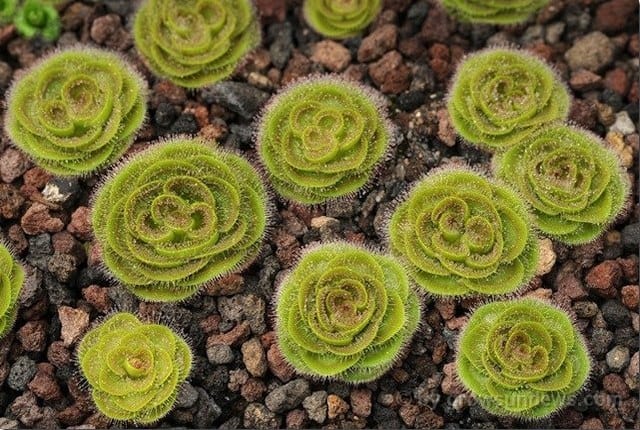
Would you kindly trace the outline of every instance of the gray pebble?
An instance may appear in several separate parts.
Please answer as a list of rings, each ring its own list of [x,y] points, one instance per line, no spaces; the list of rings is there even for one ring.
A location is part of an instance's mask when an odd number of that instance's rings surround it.
[[[565,54],[565,59],[573,72],[580,69],[586,69],[595,72],[600,71],[612,62],[614,57],[614,44],[607,36],[600,32],[596,31],[579,38],[569,50]]]
[[[240,82],[227,81],[221,82],[210,87],[203,89],[201,93],[204,101],[207,103],[214,103],[219,104],[246,119],[251,119],[269,97],[269,94],[254,87],[255,86]]]
[[[210,345],[206,350],[207,357],[210,363],[215,364],[228,364],[233,362],[234,358],[234,354],[230,346],[226,345]]]
[[[266,330],[266,325],[264,317],[266,306],[265,301],[261,298],[253,294],[238,294],[230,297],[225,296],[218,298],[218,310],[223,320],[238,323],[242,321],[247,321],[251,327],[251,331],[255,334],[263,334]]]
[[[24,391],[27,385],[36,374],[36,362],[26,356],[19,356],[16,360],[12,366],[11,366],[7,381],[9,387],[17,391]]]
[[[250,403],[246,408],[244,412],[244,418],[243,423],[245,428],[250,428],[262,430],[263,429],[270,429],[279,428],[281,422],[281,418],[260,403]]]
[[[627,111],[621,111],[616,114],[616,119],[614,123],[610,128],[610,131],[618,132],[624,135],[629,135],[633,134],[636,130],[636,128]]]
[[[566,26],[564,22],[553,22],[547,26],[546,30],[545,37],[546,42],[550,44],[554,44],[560,41],[561,37],[564,32]]]
[[[222,415],[222,411],[220,407],[204,389],[200,388],[196,388],[198,395],[196,410],[193,423],[196,428],[211,428],[213,423]]]
[[[175,407],[178,408],[190,408],[195,404],[198,399],[199,394],[197,390],[189,382],[185,382],[181,387],[176,400]]]
[[[326,419],[327,415],[327,396],[328,396],[326,391],[316,391],[304,399],[302,403],[303,407],[307,413],[310,419],[320,424],[324,423]]]
[[[593,329],[590,341],[590,348],[594,356],[599,356],[605,354],[608,350],[609,346],[613,340],[613,333],[605,329],[597,327]]]
[[[303,379],[296,379],[271,391],[265,399],[265,405],[272,411],[276,413],[281,413],[292,409],[296,407],[310,394],[309,383]]]
[[[630,355],[628,347],[618,345],[609,351],[606,356],[606,362],[610,369],[616,372],[619,372],[627,366],[630,360]]]
[[[631,325],[631,317],[629,312],[627,308],[622,305],[619,300],[609,300],[601,306],[601,310],[603,317],[607,323],[611,326],[616,327],[625,327]]]

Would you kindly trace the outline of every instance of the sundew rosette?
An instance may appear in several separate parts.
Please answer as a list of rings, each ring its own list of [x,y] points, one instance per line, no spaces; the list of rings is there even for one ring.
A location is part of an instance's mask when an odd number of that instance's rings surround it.
[[[103,261],[109,273],[138,296],[146,300],[163,301],[175,301],[191,296],[204,284],[220,276],[242,268],[257,256],[265,231],[267,216],[267,198],[265,189],[255,169],[243,158],[216,148],[199,139],[177,138],[152,147],[131,159],[105,181],[95,196],[92,219],[95,236],[102,250]]]
[[[448,12],[461,21],[475,23],[503,25],[515,24],[526,21],[532,14],[536,12],[549,3],[549,0],[493,0],[489,1],[485,0],[441,0],[441,2]]]
[[[15,259],[7,247],[0,241],[0,339],[10,330],[14,323],[18,312],[18,299],[25,280],[25,274],[23,268]]]
[[[550,67],[542,61],[523,51],[512,49],[500,48],[481,51],[468,56],[458,67],[448,95],[447,107],[454,127],[459,135],[468,141],[488,150],[501,151],[521,141],[537,128],[557,120],[565,120],[568,116],[570,101],[568,90]]]
[[[531,280],[534,274],[538,259],[538,242],[524,201],[510,189],[467,169],[457,168],[437,172],[426,177],[415,186],[393,212],[388,227],[392,253],[404,259],[415,282],[427,292],[440,296],[496,295],[512,293]]]
[[[368,182],[377,164],[381,161],[387,150],[393,134],[392,127],[384,114],[382,98],[371,90],[336,76],[323,75],[300,80],[273,97],[264,110],[258,128],[257,142],[259,155],[276,192],[287,199],[304,204],[317,204],[356,192]]]
[[[331,243],[306,251],[290,274],[280,283],[275,304],[277,343],[286,360],[300,373],[316,377],[336,379],[354,383],[371,381],[381,376],[392,366],[402,349],[410,340],[418,325],[420,317],[420,304],[417,296],[409,286],[409,280],[401,265],[391,258],[345,243]]]
[[[133,31],[136,47],[144,57],[153,72],[183,87],[198,88],[215,83],[228,77],[246,55],[260,43],[260,28],[255,9],[250,0],[146,0],[136,14]]]
[[[82,47],[70,49],[54,53],[38,63],[13,83],[8,95],[5,128],[12,142],[31,157],[35,163],[54,174],[65,175],[81,175],[112,164],[121,156],[133,141],[137,131],[142,124],[146,111],[146,84],[137,72],[116,54],[106,51]]]
[[[382,8],[382,0],[305,0],[303,4],[303,14],[306,21],[316,32],[324,36],[336,39],[344,39],[359,35],[376,17]]]
[[[541,231],[567,244],[581,244],[595,240],[622,211],[630,187],[617,155],[605,147],[601,139],[591,133],[575,127],[562,124],[553,124],[539,130],[534,134],[511,148],[503,154],[497,155],[494,161],[497,176],[514,186],[530,205],[537,225]]]
[[[98,410],[107,417],[117,421],[144,424],[152,424],[164,416],[173,408],[181,385],[189,375],[192,364],[192,356],[189,346],[181,337],[164,325],[142,322],[132,313],[116,313],[88,332],[79,344],[77,351],[77,360],[82,374],[85,378],[91,391],[91,396]]]
[[[456,366],[459,379],[485,409],[494,414],[532,419],[544,418],[559,410],[582,388],[590,372],[590,360],[584,340],[565,312],[551,305],[536,299],[521,299],[519,300],[489,303],[478,308],[472,313],[468,322],[460,335],[457,350]]]

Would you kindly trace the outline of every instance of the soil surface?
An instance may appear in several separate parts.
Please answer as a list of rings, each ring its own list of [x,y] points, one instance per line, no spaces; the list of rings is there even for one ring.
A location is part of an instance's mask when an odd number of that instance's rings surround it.
[[[263,26],[263,43],[226,84],[188,92],[150,74],[133,46],[131,27],[138,0],[68,2],[61,7],[63,33],[55,45],[20,38],[11,25],[0,29],[0,88],[4,89],[26,67],[51,50],[81,43],[119,51],[145,75],[150,87],[148,120],[131,151],[138,150],[165,136],[184,133],[215,139],[223,146],[255,159],[252,122],[270,95],[295,78],[318,72],[341,73],[380,90],[387,98],[389,113],[400,132],[391,154],[369,189],[350,199],[309,208],[277,201],[270,234],[257,261],[242,273],[227,276],[195,298],[174,306],[141,302],[102,275],[89,221],[89,198],[101,174],[77,180],[55,178],[34,165],[4,137],[0,143],[0,225],[4,238],[13,246],[25,264],[28,274],[15,327],[0,343],[0,428],[33,427],[105,428],[113,424],[94,410],[73,358],[78,339],[91,324],[114,309],[135,310],[145,317],[160,317],[188,336],[195,354],[194,369],[172,412],[157,425],[161,427],[278,428],[510,428],[640,428],[638,391],[639,377],[638,251],[640,231],[637,191],[638,151],[638,2],[634,0],[554,0],[525,24],[504,28],[456,23],[432,0],[386,0],[384,10],[362,37],[336,42],[319,37],[302,22],[300,0],[257,0]],[[569,310],[586,338],[593,357],[593,371],[587,386],[571,405],[549,419],[533,422],[491,416],[480,408],[455,379],[453,346],[473,301],[452,302],[426,299],[421,328],[397,365],[377,382],[357,386],[300,378],[287,367],[275,346],[271,302],[275,287],[305,245],[337,239],[385,247],[385,217],[395,198],[431,169],[450,163],[465,163],[488,171],[490,156],[457,140],[446,113],[444,96],[455,66],[465,54],[496,44],[518,45],[553,63],[573,94],[571,120],[601,136],[620,155],[635,189],[626,211],[602,238],[586,246],[568,247],[549,240],[542,241],[546,266],[524,294],[547,298]]]

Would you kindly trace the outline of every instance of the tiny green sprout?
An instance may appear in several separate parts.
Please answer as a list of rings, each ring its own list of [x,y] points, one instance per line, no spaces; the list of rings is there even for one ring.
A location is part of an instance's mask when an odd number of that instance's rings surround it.
[[[448,95],[448,110],[456,130],[464,139],[485,149],[497,151],[503,150],[520,141],[537,128],[552,121],[566,119],[569,111],[570,99],[567,89],[551,68],[542,61],[532,55],[515,49],[499,48],[485,50],[471,55],[459,65]]]
[[[392,252],[406,261],[417,284],[430,293],[443,296],[492,295],[512,293],[532,278],[535,272],[538,258],[538,239],[530,224],[530,218],[523,200],[509,188],[495,183],[476,173],[461,168],[439,171],[425,178],[412,189],[407,199],[396,208],[389,222],[389,233]]]
[[[186,342],[169,328],[160,324],[143,323],[132,313],[115,313],[85,335],[77,348],[77,357],[80,369],[91,389],[91,395],[98,410],[107,417],[114,420],[142,424],[155,423],[173,408],[181,385],[189,375],[192,364],[192,353]]]
[[[103,260],[109,272],[141,299],[156,301],[177,301],[193,295],[202,285],[220,276],[238,269],[251,262],[258,254],[265,231],[267,219],[267,198],[266,191],[255,169],[241,157],[221,150],[198,139],[175,138],[136,155],[106,180],[95,196],[92,217],[94,233],[101,247]]]
[[[261,35],[256,12],[250,0],[146,0],[137,13],[134,24],[134,38],[137,49],[143,55],[152,71],[156,74],[167,78],[178,85],[190,88],[198,88],[215,83],[230,76],[242,59],[259,44]]]
[[[561,408],[581,389],[590,372],[590,359],[583,337],[573,325],[566,312],[537,299],[521,299],[512,301],[495,302],[481,306],[474,311],[459,337],[456,361],[457,373],[460,380],[486,410],[496,415],[535,419],[547,417]]]
[[[526,21],[530,15],[534,13],[549,3],[549,0],[493,0],[489,1],[485,0],[440,0],[449,13],[461,21],[465,22],[489,24],[502,25],[514,24]]]
[[[302,256],[296,266],[280,284],[275,304],[277,342],[286,360],[300,373],[316,377],[329,378],[355,383],[371,381],[381,376],[393,365],[404,346],[409,342],[418,326],[420,317],[420,304],[416,293],[410,288],[408,277],[400,264],[393,259],[350,244],[338,242],[319,246],[308,251]]]
[[[369,181],[375,167],[385,154],[393,134],[392,127],[383,112],[383,101],[373,90],[339,77],[322,75],[298,81],[274,97],[264,109],[258,128],[257,142],[260,157],[276,191],[285,198],[305,204],[317,204],[355,192]]]
[[[5,124],[8,135],[15,144],[29,155],[41,167],[55,174],[70,176],[85,174],[113,163],[121,156],[133,141],[136,132],[143,122],[146,111],[146,84],[138,73],[116,54],[101,50],[86,48],[73,48],[53,54],[34,66],[12,85],[7,101],[8,107]]]
[[[14,19],[15,26],[18,33],[28,38],[32,38],[39,34],[46,41],[52,42],[56,40],[60,33],[61,24],[59,15],[55,7],[40,0],[25,0],[23,4],[17,9]]]
[[[24,283],[25,274],[21,265],[17,263],[6,246],[0,242],[0,338],[2,338],[12,327],[17,315],[18,309],[18,298]]]
[[[512,185],[530,203],[537,225],[541,231],[567,244],[580,244],[592,241],[600,235],[622,210],[630,188],[625,174],[615,153],[605,147],[598,137],[586,131],[563,124],[554,124],[543,128],[502,154],[496,155],[494,163],[497,176]]]
[[[324,36],[336,39],[344,39],[359,35],[376,17],[382,8],[382,0],[305,0],[303,6],[303,14],[307,23],[318,33]]]
[[[8,23],[12,21],[15,15],[16,7],[17,9],[18,0],[0,0],[0,24],[4,24]]]

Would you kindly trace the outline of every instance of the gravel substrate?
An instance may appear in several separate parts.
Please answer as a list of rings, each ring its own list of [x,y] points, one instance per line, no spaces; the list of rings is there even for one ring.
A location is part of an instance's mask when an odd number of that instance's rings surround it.
[[[100,274],[100,256],[91,237],[89,198],[100,176],[68,180],[53,177],[34,165],[4,137],[0,142],[0,228],[25,264],[27,273],[16,326],[0,343],[0,428],[104,428],[113,424],[94,410],[73,358],[77,342],[92,323],[115,309],[136,311],[143,317],[160,318],[187,335],[193,347],[195,363],[189,382],[181,391],[175,408],[157,427],[280,428],[510,428],[639,428],[639,325],[638,247],[640,242],[640,207],[637,199],[639,63],[638,4],[636,0],[554,0],[526,24],[504,28],[457,24],[432,0],[386,0],[384,10],[363,37],[336,43],[311,32],[301,19],[299,0],[257,0],[263,23],[263,44],[228,82],[196,91],[186,91],[151,75],[134,49],[130,29],[137,0],[67,2],[62,13],[63,33],[56,45],[20,39],[11,25],[0,29],[0,88],[6,89],[12,78],[51,49],[83,43],[119,51],[145,75],[151,89],[148,120],[131,151],[136,151],[164,136],[183,133],[204,136],[255,160],[252,120],[272,93],[295,78],[317,72],[334,72],[360,80],[386,94],[391,118],[401,131],[392,153],[370,188],[349,200],[306,208],[277,201],[269,236],[257,261],[241,274],[229,275],[193,299],[177,305],[145,304]],[[465,163],[488,171],[490,156],[457,140],[446,113],[444,97],[449,80],[461,56],[493,44],[515,44],[551,62],[569,86],[574,97],[570,120],[600,135],[619,154],[635,189],[625,212],[604,236],[590,245],[571,247],[543,240],[544,269],[524,294],[547,298],[571,311],[592,352],[593,372],[584,390],[566,409],[546,420],[533,422],[494,417],[482,410],[455,379],[453,346],[474,300],[454,302],[426,299],[421,327],[400,362],[380,380],[359,386],[300,378],[285,364],[274,343],[271,301],[276,283],[292,265],[303,246],[340,238],[383,248],[385,219],[394,199],[432,168],[450,163]]]

